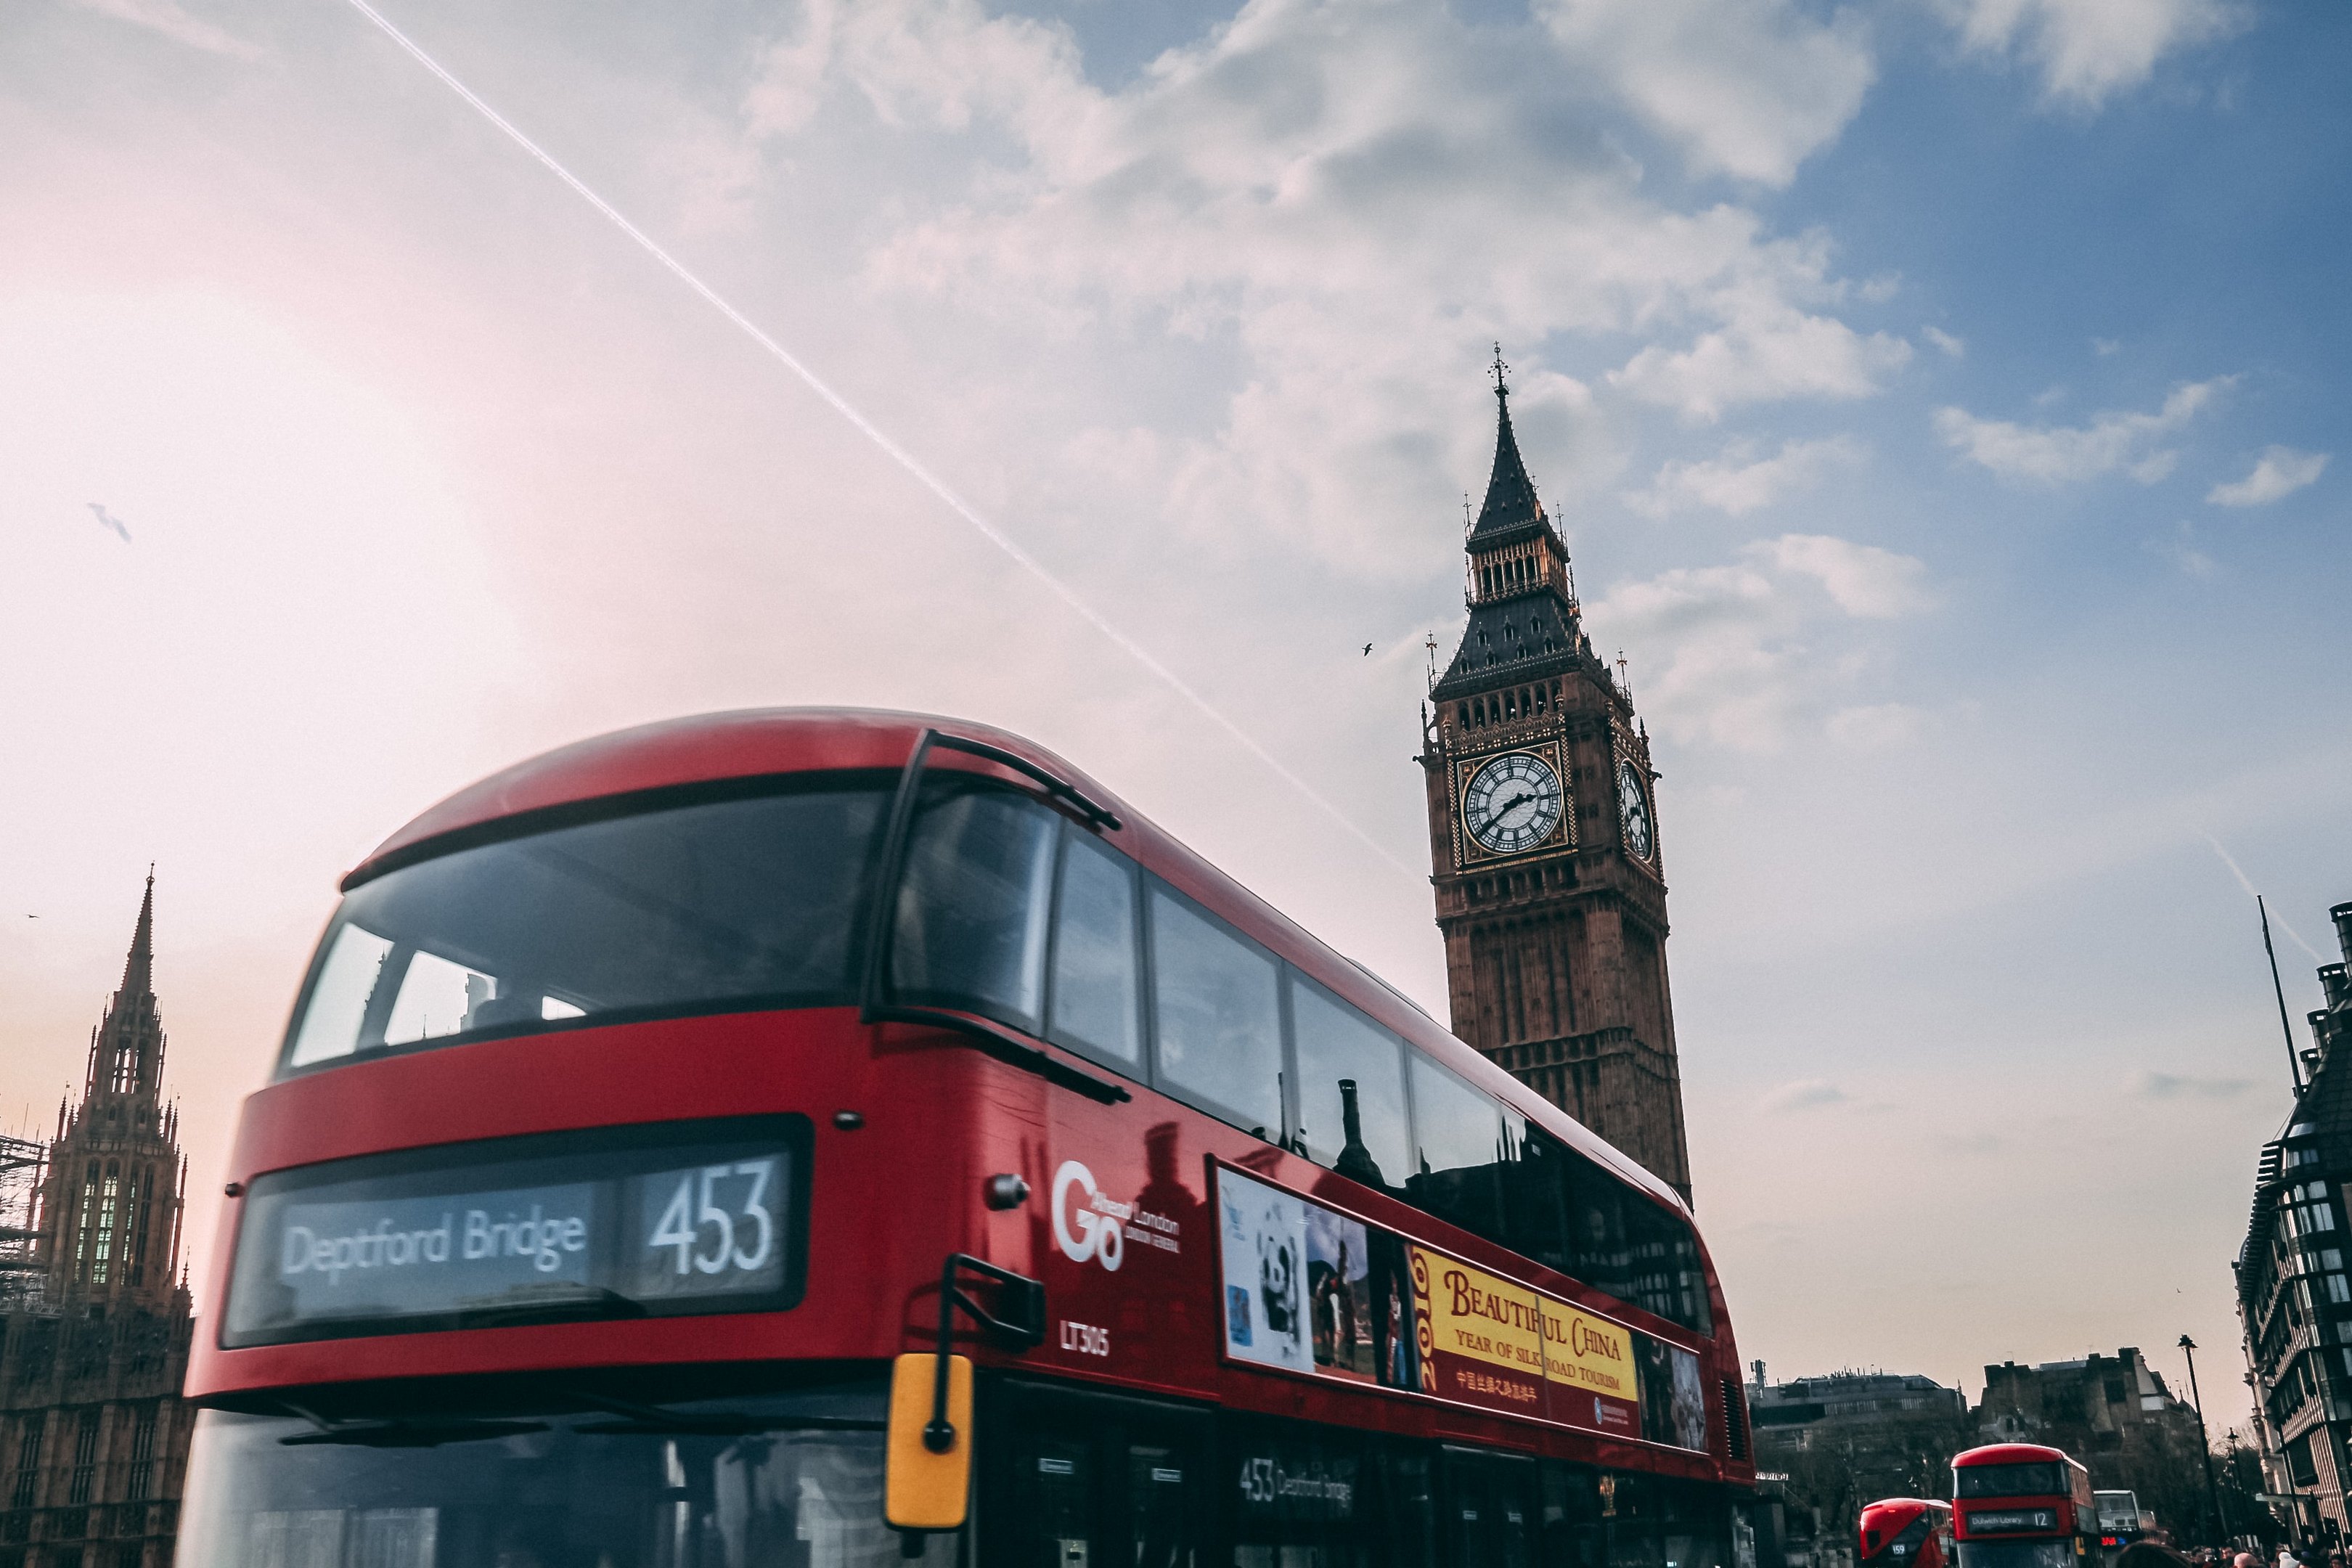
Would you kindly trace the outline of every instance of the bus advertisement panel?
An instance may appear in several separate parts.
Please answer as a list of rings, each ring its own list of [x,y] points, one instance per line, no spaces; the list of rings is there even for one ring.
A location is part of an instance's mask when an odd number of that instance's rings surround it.
[[[1417,1392],[1451,1402],[1696,1451],[1706,1449],[1705,1396],[1698,1359],[1689,1351],[1221,1164],[1217,1169],[1224,1353],[1235,1362]]]

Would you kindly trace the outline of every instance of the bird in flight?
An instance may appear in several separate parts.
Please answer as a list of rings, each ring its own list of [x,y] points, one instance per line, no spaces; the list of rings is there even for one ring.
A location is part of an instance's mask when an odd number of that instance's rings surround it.
[[[87,504],[100,523],[118,535],[125,544],[131,542],[131,535],[122,521],[109,513],[101,503],[92,502]]]
[[[1373,644],[1368,643],[1364,645],[1363,653],[1365,657],[1369,657],[1372,651]]]

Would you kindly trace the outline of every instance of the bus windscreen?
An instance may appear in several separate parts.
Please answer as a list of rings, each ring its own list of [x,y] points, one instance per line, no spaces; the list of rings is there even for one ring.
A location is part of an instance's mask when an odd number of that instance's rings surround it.
[[[283,1069],[310,1068],[381,1051],[606,1020],[738,1008],[845,1004],[855,991],[856,936],[866,870],[887,799],[887,785],[866,775],[811,774],[784,792],[640,810],[449,852],[376,877],[351,891],[326,933],[288,1039]]]

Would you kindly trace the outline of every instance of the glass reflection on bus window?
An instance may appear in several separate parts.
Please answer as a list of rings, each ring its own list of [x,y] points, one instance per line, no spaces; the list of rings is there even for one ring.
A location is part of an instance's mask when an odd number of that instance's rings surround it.
[[[1299,1135],[1310,1158],[1351,1178],[1378,1187],[1401,1183],[1411,1169],[1402,1042],[1294,974],[1290,992],[1299,1100]]]
[[[697,1403],[688,1410],[742,1416],[751,1431],[714,1436],[596,1414],[489,1413],[480,1419],[436,1414],[442,1428],[409,1444],[394,1416],[382,1442],[369,1438],[363,1423],[344,1441],[300,1418],[206,1411],[197,1419],[177,1562],[184,1568],[252,1568],[265,1564],[381,1565],[385,1568],[761,1568],[782,1561],[816,1568],[901,1568],[903,1539],[915,1541],[915,1564],[951,1568],[960,1555],[957,1533],[904,1539],[882,1519],[884,1455],[879,1389],[864,1400],[805,1396]],[[870,1415],[877,1430],[808,1429],[814,1420],[838,1420]]]
[[[908,838],[889,949],[893,994],[901,1002],[952,1007],[992,1016],[1034,1035],[1042,1032],[1046,922],[1051,910],[1049,883],[1060,818],[1027,797],[992,785],[944,776],[928,784]]]
[[[2067,1494],[2071,1487],[2063,1467],[2053,1461],[1958,1466],[1955,1471],[1957,1495],[1963,1499],[1992,1498]]]
[[[1483,1093],[1416,1052],[1412,1068],[1417,1166],[1406,1184],[1413,1204],[1473,1233],[1500,1239],[1496,1168],[1502,1157],[1504,1131],[1499,1106]]]
[[[1049,1037],[1137,1070],[1141,1066],[1135,868],[1128,859],[1073,827],[1067,829],[1058,885],[1051,989]]]
[[[306,1068],[389,1048],[530,1031],[606,1016],[637,1017],[759,1006],[840,1005],[853,999],[856,918],[885,798],[881,785],[856,775],[813,775],[767,795],[653,808],[453,851],[384,873],[352,889],[330,928],[290,1032],[284,1067]]]
[[[1271,956],[1173,895],[1154,886],[1151,912],[1158,1077],[1169,1091],[1225,1115],[1265,1136],[1278,1136],[1282,1121],[1280,1070],[1282,1058],[1277,965]]]

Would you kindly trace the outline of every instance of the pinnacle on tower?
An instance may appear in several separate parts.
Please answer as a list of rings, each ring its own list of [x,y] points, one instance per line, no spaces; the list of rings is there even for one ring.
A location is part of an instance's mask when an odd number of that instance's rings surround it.
[[[121,994],[131,1000],[152,993],[152,892],[154,877],[152,865],[125,970]]]
[[[1500,357],[1498,344],[1493,372],[1498,405],[1498,424],[1496,452],[1487,491],[1469,536],[1472,541],[1541,521],[1544,514],[1517,445],[1508,407],[1507,368]]]

